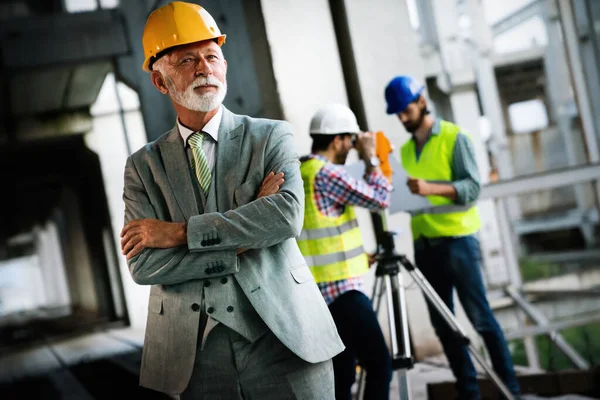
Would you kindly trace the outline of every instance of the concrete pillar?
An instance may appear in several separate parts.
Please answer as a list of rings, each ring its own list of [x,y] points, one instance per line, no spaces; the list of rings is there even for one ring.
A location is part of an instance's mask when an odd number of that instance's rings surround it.
[[[168,97],[162,94],[153,86],[147,73],[140,69],[144,58],[141,40],[144,27],[147,18],[152,9],[147,0],[132,0],[120,2],[119,8],[126,22],[128,36],[131,44],[131,54],[115,58],[115,72],[118,78],[129,86],[135,89],[139,96],[147,141],[154,140],[172,128],[176,120],[176,114]],[[138,149],[132,146],[132,150]]]
[[[272,58],[273,70],[277,86],[284,118],[293,125],[300,154],[307,154],[310,150],[311,141],[308,134],[310,120],[316,109],[326,103],[335,102],[348,105],[343,74],[328,0],[308,0],[300,2],[291,0],[261,0],[261,7]]]
[[[470,17],[472,34],[471,35],[470,52],[475,71],[483,112],[490,121],[493,141],[495,143],[500,179],[510,179],[514,176],[512,158],[506,135],[507,131],[505,124],[493,65],[491,57],[493,53],[493,44],[491,30],[485,19],[481,0],[468,0],[468,10]]]
[[[120,232],[123,226],[124,216],[124,207],[122,198],[123,188],[123,168],[128,154],[123,136],[124,134],[118,110],[99,116],[95,116],[93,130],[85,135],[85,140],[87,147],[96,153],[100,159],[105,190],[110,214],[111,238],[117,251],[117,261],[118,274],[114,273],[114,268],[112,264],[111,247],[103,234],[103,242],[109,270],[109,278],[113,282],[112,286],[116,315],[126,311],[131,327],[137,331],[143,331],[146,325],[148,298],[150,286],[137,284],[132,280],[125,257],[120,253]],[[124,117],[132,149],[139,149],[146,141],[143,118],[140,110],[128,110]],[[80,287],[90,286],[92,276],[89,269],[78,273]],[[126,302],[126,310],[121,309],[120,296],[115,285],[119,278],[119,273]],[[85,301],[90,306],[98,307],[98,300],[94,297],[82,295],[81,302]],[[85,254],[81,251],[73,256],[84,260],[91,267],[86,249]],[[72,237],[73,242],[81,241],[84,237]],[[114,100],[116,95],[112,92],[111,96]],[[79,220],[71,223],[81,224]]]
[[[380,0],[374,2],[366,0],[345,0],[345,6],[356,69],[367,124],[370,130],[383,131],[397,149],[410,137],[405,131],[397,117],[387,115],[384,89],[391,79],[398,75],[410,75],[425,84],[424,67],[417,36],[411,25],[408,10],[404,1]],[[399,158],[399,151],[394,153]]]

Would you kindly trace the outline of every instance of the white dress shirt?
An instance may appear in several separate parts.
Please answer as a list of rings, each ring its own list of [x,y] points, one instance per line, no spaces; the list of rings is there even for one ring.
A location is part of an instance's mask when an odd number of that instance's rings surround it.
[[[211,173],[214,173],[214,169],[216,158],[216,148],[218,140],[218,134],[223,112],[223,107],[219,105],[219,110],[208,122],[205,126],[202,131],[211,138],[204,137],[203,148]],[[203,349],[208,335],[213,328],[218,325],[218,321],[208,316],[201,343],[201,349]],[[186,148],[188,147],[188,138],[195,132],[181,124],[181,123],[177,117],[178,129]],[[202,307],[205,308],[204,298]]]
[[[219,105],[219,110],[208,122],[205,126],[202,131],[210,137],[210,138],[205,137],[203,143],[203,150],[207,160],[211,173],[214,169],[216,158],[216,147],[218,140],[218,134],[223,112],[223,107]],[[177,119],[178,129],[186,147],[188,146],[188,138],[195,132],[181,124],[178,118]]]

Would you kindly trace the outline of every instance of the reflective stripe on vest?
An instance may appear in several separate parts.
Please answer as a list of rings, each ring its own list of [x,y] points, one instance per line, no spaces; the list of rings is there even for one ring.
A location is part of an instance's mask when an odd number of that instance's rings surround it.
[[[303,230],[299,236],[297,240],[320,239],[331,237],[337,235],[340,233],[344,233],[358,227],[358,223],[356,219],[354,219],[344,223],[338,227],[329,227],[319,228],[308,230]]]
[[[438,206],[427,207],[416,211],[409,212],[412,216],[416,216],[424,214],[431,214],[433,215],[438,214],[442,214],[464,212],[468,211],[477,204],[475,203],[469,203],[464,205],[457,205],[453,204]]]
[[[323,266],[336,263],[343,262],[359,256],[365,252],[362,246],[361,246],[349,251],[345,252],[340,252],[328,254],[321,255],[305,256],[305,258],[309,267],[314,267]]]
[[[452,178],[452,162],[455,142],[458,135],[461,131],[459,127],[446,121],[440,120],[440,129],[438,134],[432,134],[421,150],[419,158],[417,160],[415,141],[410,139],[401,147],[401,156],[402,164],[408,175],[415,178],[423,179],[429,182],[450,182]],[[429,238],[470,235],[478,231],[481,225],[478,209],[474,204],[456,205],[448,198],[441,196],[426,196],[433,206],[418,212],[412,213],[411,224],[414,239],[424,236]]]
[[[317,282],[327,282],[341,280],[360,275],[368,271],[368,260],[363,248],[362,238],[353,208],[346,205],[343,213],[338,217],[331,217],[323,215],[319,210],[316,201],[314,189],[314,181],[317,174],[326,163],[321,160],[313,158],[302,162],[300,169],[305,189],[305,210],[303,228],[297,240],[300,249]]]

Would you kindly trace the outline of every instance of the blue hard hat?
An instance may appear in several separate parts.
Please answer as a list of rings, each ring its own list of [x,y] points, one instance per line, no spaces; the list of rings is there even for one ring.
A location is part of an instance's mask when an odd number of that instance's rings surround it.
[[[423,85],[413,78],[409,76],[397,76],[389,82],[385,90],[385,96],[387,104],[387,114],[397,114],[405,110],[411,102],[415,101],[420,96],[424,89]]]

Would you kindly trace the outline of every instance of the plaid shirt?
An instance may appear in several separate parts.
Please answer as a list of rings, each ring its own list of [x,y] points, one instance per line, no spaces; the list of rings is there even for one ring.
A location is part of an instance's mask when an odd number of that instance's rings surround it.
[[[322,156],[313,154],[309,157],[327,162],[316,175],[314,185],[315,198],[319,211],[324,215],[332,217],[340,216],[344,211],[345,205],[362,207],[372,211],[376,211],[388,207],[390,199],[391,186],[385,176],[379,172],[373,172],[365,176],[365,180],[358,180],[349,175],[343,166],[332,163]],[[363,280],[361,275],[352,278],[330,282],[317,283],[327,304],[331,304],[337,297],[350,290],[363,290]]]

